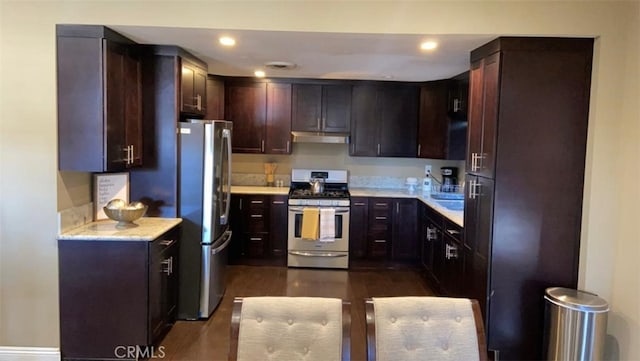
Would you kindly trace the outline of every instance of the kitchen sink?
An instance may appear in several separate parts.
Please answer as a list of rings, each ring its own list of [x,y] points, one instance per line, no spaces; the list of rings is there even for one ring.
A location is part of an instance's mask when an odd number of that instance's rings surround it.
[[[464,200],[436,200],[435,202],[439,205],[440,205],[450,210],[459,211],[465,210],[464,209]]]

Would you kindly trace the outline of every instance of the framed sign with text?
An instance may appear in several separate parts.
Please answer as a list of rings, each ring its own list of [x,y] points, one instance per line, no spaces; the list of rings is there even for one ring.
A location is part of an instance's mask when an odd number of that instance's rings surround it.
[[[108,219],[102,208],[113,199],[122,199],[127,205],[129,202],[129,173],[110,173],[108,174],[94,174],[93,178],[94,200],[94,220]]]

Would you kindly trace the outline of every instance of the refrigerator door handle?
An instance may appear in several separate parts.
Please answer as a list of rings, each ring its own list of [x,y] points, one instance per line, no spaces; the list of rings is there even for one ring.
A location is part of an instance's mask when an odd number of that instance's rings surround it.
[[[225,232],[221,238],[220,242],[222,242],[222,244],[221,245],[211,249],[211,255],[214,255],[219,253],[223,251],[229,244],[232,238],[232,232],[233,231],[229,230]]]
[[[226,197],[226,203],[225,212],[220,217],[220,222],[222,226],[228,224],[229,212],[230,212],[231,184],[231,180],[232,168],[231,163],[232,159],[231,144],[231,133],[230,129],[224,129],[222,133],[222,138],[226,139],[227,167],[227,181],[226,188],[227,192]]]

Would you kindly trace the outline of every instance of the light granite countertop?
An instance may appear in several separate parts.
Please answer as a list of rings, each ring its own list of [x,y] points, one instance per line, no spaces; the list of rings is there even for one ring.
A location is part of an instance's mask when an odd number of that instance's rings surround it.
[[[354,197],[378,197],[401,198],[410,198],[417,199],[421,201],[461,227],[463,227],[463,211],[457,211],[451,210],[440,205],[428,195],[424,195],[418,191],[414,192],[410,192],[404,189],[394,188],[349,188],[350,194]],[[254,194],[277,195],[287,195],[289,191],[289,187],[243,186],[232,186],[231,192],[234,194]]]
[[[288,195],[290,187],[278,187],[256,186],[231,186],[231,194],[254,194],[277,195]]]
[[[116,228],[117,222],[112,220],[102,220],[89,223],[61,233],[58,237],[59,240],[85,240],[89,241],[93,240],[108,241],[152,241],[173,228],[182,222],[182,218],[168,218],[144,217],[134,221],[135,227],[120,229]]]
[[[410,198],[417,199],[421,201],[461,227],[463,227],[463,211],[459,211],[451,210],[437,203],[435,199],[432,198],[428,195],[423,195],[420,191],[412,192],[402,189],[392,188],[388,189],[380,188],[350,188],[349,191],[352,197],[377,197],[400,198]]]

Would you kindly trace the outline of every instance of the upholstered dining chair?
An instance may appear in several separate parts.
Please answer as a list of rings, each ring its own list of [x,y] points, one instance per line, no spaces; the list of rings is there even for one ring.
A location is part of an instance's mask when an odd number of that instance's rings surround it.
[[[350,303],[337,298],[309,297],[247,297],[243,298],[235,298],[232,314],[229,360],[253,361],[258,360],[274,360],[337,361],[350,359]]]
[[[365,299],[367,346],[367,361],[385,361],[438,360],[445,361],[462,360],[466,361],[479,360],[484,361],[488,360],[483,322],[478,301],[462,298],[432,297],[384,297]]]

